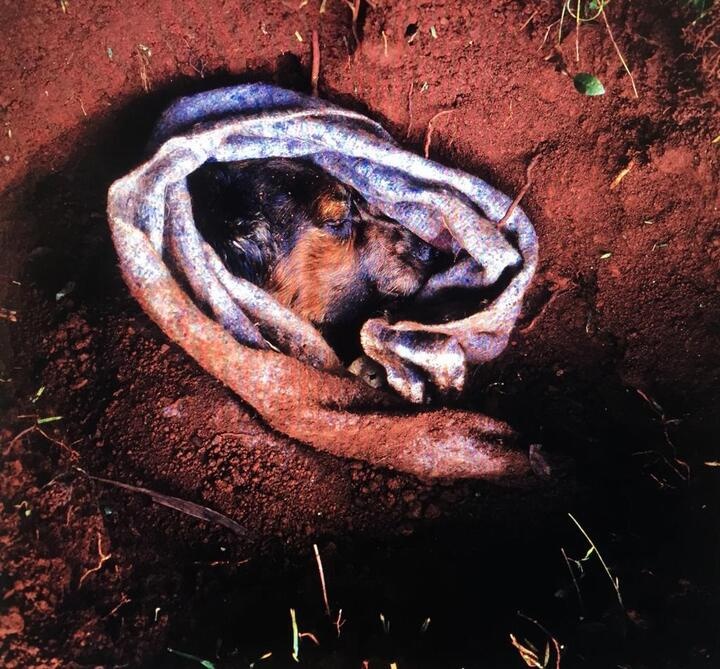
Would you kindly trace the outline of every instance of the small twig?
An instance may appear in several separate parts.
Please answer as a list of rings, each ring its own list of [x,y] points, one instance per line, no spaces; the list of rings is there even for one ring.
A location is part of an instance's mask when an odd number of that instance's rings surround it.
[[[77,443],[78,440],[68,445],[63,442],[52,437],[48,434],[41,428],[39,426],[35,426],[37,432],[43,436],[47,440],[56,445],[67,452],[71,457],[75,459],[81,458],[78,452],[71,448],[71,445]]]
[[[192,70],[196,72],[200,77],[202,79],[204,79],[205,73],[205,64],[202,58],[198,58],[197,61],[198,65],[197,66],[191,61],[193,60],[188,60],[188,64]]]
[[[503,228],[506,224],[512,215],[532,183],[531,174],[540,155],[541,154],[536,154],[531,160],[526,169],[526,179],[525,183],[511,204],[502,218],[497,225],[498,228]]]
[[[14,437],[13,437],[9,443],[10,448],[18,441],[28,434],[36,430],[38,426],[33,425],[27,428],[26,428],[20,432]]]
[[[594,543],[585,530],[570,512],[568,515],[573,522],[578,528],[586,539],[601,563],[614,589],[620,606],[624,612],[625,608],[619,587],[619,581],[615,578],[614,578],[601,554]]]
[[[251,561],[251,558],[246,558],[242,560],[214,560],[209,562],[199,561],[194,561],[193,564],[195,565],[211,567],[220,566],[239,566],[247,564]]]
[[[320,646],[320,643],[317,637],[311,632],[300,632],[298,636],[299,636],[300,639],[305,638],[307,638],[311,640],[316,646]]]
[[[576,21],[575,47],[576,55],[576,62],[579,63],[580,59],[580,45],[579,41],[580,37],[580,26],[581,22],[580,13],[580,6],[581,0],[577,0]]]
[[[413,117],[413,113],[412,98],[414,90],[414,80],[411,80],[408,92],[407,101],[408,118],[408,122],[405,137],[406,141],[409,138],[412,127]]]
[[[340,638],[342,625],[343,626],[344,625],[346,621],[342,618],[342,609],[339,609],[338,615],[336,619],[334,624],[336,628],[338,638]]]
[[[536,11],[533,11],[529,18],[522,24],[518,30],[518,32],[522,32],[529,24],[537,14],[539,10],[534,10]]]
[[[139,63],[139,69],[140,79],[143,88],[147,93],[150,89],[151,82],[149,73],[150,59],[152,52],[150,48],[142,44],[138,44],[135,50],[135,54]]]
[[[104,617],[106,618],[110,617],[120,609],[124,605],[132,601],[132,600],[123,593],[121,596],[121,601]]]
[[[669,418],[662,407],[656,400],[637,387],[635,390],[657,415],[660,421],[666,443],[669,447],[672,455],[672,461],[662,453],[657,453],[677,476],[683,481],[688,481],[690,476],[690,467],[688,463],[678,457],[677,449],[670,436],[669,429],[670,427],[679,423],[679,419]]]
[[[321,558],[317,544],[313,544],[313,547],[317,564],[322,590],[323,600],[327,616],[331,618],[331,612],[327,593],[326,584],[323,566]]]
[[[312,58],[311,81],[311,87],[313,96],[318,97],[318,87],[320,68],[320,55],[319,36],[317,30],[312,30]]]
[[[635,164],[634,158],[628,164],[628,165],[619,172],[612,182],[610,186],[610,190],[614,190],[619,186],[622,181],[633,168]]]
[[[565,14],[567,10],[567,2],[563,2],[563,4],[559,21],[558,35],[557,44],[560,45],[562,41],[562,31],[564,20]]]
[[[68,453],[70,457],[76,460],[80,458],[79,453],[63,442],[56,439],[47,434],[45,431],[36,424],[35,424],[19,432],[10,442],[10,446],[14,445],[14,444],[25,436],[31,433],[36,432],[43,436],[47,440],[56,445]]]
[[[428,123],[426,130],[424,146],[424,156],[426,159],[429,157],[429,153],[434,129],[434,122],[439,118],[445,115],[451,114],[455,110],[451,109],[449,110],[444,110],[439,112],[432,117]]]
[[[550,32],[555,24],[559,22],[559,20],[556,20],[547,26],[544,36],[539,47],[538,46],[538,51],[542,50],[543,47],[545,43],[546,43],[549,36]]]
[[[639,96],[633,75],[625,59],[616,42],[604,9],[604,7],[600,13],[602,16],[612,43],[625,70],[630,78],[635,98],[639,98]]]
[[[172,496],[167,495],[145,488],[91,475],[79,468],[75,468],[92,480],[136,493],[147,495],[155,502],[159,504],[204,521],[218,524],[240,535],[244,535],[245,531],[237,522],[218,512],[201,505]]]
[[[347,39],[346,35],[342,35],[342,40],[346,50],[347,56],[346,70],[350,68],[352,61],[352,55],[348,39]]]
[[[360,47],[360,40],[357,25],[362,0],[345,0],[345,1],[351,12],[352,20],[351,28],[356,48]]]
[[[584,610],[584,604],[578,582],[567,555],[563,547],[561,547],[561,552],[565,561],[576,591],[581,612],[581,614]]]
[[[103,564],[112,557],[112,554],[104,554],[102,547],[102,538],[100,533],[98,531],[98,548],[99,562],[95,567],[88,570],[81,576],[78,584],[78,588],[81,587],[83,582],[89,575],[98,571],[102,568]]]
[[[524,325],[518,328],[518,332],[525,333],[532,331],[536,325],[540,322],[544,315],[558,298],[574,289],[576,286],[569,281],[563,281],[557,289],[552,292],[550,298],[545,302],[537,313]],[[561,286],[564,282],[564,287]]]
[[[535,649],[526,639],[524,643],[520,642],[514,634],[510,633],[509,637],[512,645],[519,653],[522,660],[527,667],[531,667],[533,669],[545,669],[544,665],[540,660],[537,649]]]
[[[361,6],[362,0],[354,0],[352,9],[353,27],[353,35],[356,40],[356,46],[359,46],[360,42],[359,32],[357,28],[357,24],[359,17]]]

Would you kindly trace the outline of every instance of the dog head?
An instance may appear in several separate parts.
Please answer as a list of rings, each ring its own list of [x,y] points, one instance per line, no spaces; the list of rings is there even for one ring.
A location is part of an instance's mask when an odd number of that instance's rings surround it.
[[[309,161],[281,159],[205,164],[189,177],[196,221],[200,230],[232,272],[265,288],[281,302],[318,326],[332,326],[363,321],[386,300],[412,296],[421,288],[431,273],[436,256],[435,250],[403,226],[373,210],[358,193]]]
[[[269,283],[270,290],[283,302],[314,323],[321,325],[358,320],[363,314],[387,300],[412,296],[421,288],[432,272],[438,254],[435,249],[398,223],[373,211],[358,193],[327,175],[316,183],[317,191],[304,209],[296,214],[292,243],[276,264]]]

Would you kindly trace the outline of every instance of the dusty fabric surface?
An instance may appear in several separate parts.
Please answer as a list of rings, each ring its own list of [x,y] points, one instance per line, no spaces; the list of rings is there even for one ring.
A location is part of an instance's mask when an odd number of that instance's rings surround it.
[[[445,167],[399,148],[377,122],[322,101],[261,83],[212,91],[179,100],[163,114],[151,141],[156,153],[144,164],[111,186],[107,211],[123,274],[135,297],[163,330],[209,371],[251,404],[277,429],[320,448],[394,466],[425,476],[484,476],[509,479],[528,468],[525,455],[499,447],[498,442],[511,434],[507,428],[487,418],[443,410],[432,428],[413,429],[413,415],[393,416],[406,411],[397,398],[366,388],[346,375],[332,350],[314,328],[255,285],[230,274],[196,229],[185,177],[207,161],[223,162],[274,157],[308,158],[362,194],[373,205],[435,247],[457,254],[464,250],[470,255],[428,283],[499,288],[495,300],[462,320],[439,324],[371,319],[362,327],[361,338],[365,353],[386,368],[389,385],[407,401],[424,403],[430,386],[441,392],[463,391],[469,368],[497,357],[505,347],[537,263],[537,239],[531,223],[518,208],[499,230],[497,223],[507,211],[512,200],[478,178]],[[177,279],[185,280],[191,294],[186,294]],[[214,318],[207,317],[199,307],[204,305]],[[378,434],[378,439],[367,442],[368,433]],[[455,416],[464,416],[455,429]]]

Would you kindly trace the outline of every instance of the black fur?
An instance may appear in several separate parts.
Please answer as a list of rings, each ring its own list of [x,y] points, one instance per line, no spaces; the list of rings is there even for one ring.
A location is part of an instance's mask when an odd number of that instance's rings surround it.
[[[207,163],[189,176],[188,183],[192,197],[195,220],[201,233],[216,250],[232,272],[258,285],[263,285],[278,258],[289,253],[302,229],[312,222],[312,206],[319,193],[330,185],[330,176],[306,160],[269,159],[224,163]]]
[[[231,272],[271,291],[278,290],[276,268],[291,256],[301,240],[307,244],[310,232],[320,230],[324,237],[351,248],[353,260],[346,271],[331,254],[325,266],[321,256],[314,274],[297,271],[290,278],[298,283],[293,289],[317,296],[315,302],[323,304],[322,315],[316,316],[304,312],[292,295],[283,294],[284,303],[311,320],[323,333],[338,352],[349,343],[352,350],[359,348],[357,333],[364,320],[417,291],[438,264],[436,251],[400,224],[373,211],[358,193],[337,181],[322,169],[305,160],[269,159],[222,163],[207,163],[188,177],[195,219],[201,234],[215,249]],[[328,284],[325,278],[338,276]]]

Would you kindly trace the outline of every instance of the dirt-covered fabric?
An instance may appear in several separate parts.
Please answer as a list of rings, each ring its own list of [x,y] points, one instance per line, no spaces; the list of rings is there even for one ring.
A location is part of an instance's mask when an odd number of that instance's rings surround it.
[[[485,289],[505,281],[494,301],[461,320],[431,325],[406,320],[391,324],[381,318],[370,319],[362,328],[361,339],[365,353],[385,367],[389,385],[407,401],[424,403],[430,386],[442,392],[463,390],[470,367],[496,358],[505,347],[537,263],[537,239],[531,223],[519,208],[499,226],[512,201],[480,179],[402,150],[376,122],[323,101],[262,83],[215,90],[179,100],[163,114],[152,139],[155,154],[145,163],[111,186],[107,211],[123,274],[136,297],[161,328],[208,370],[234,389],[277,427],[278,397],[300,404],[308,394],[336,401],[338,397],[367,395],[368,391],[346,376],[333,351],[313,327],[254,284],[231,274],[197,230],[185,177],[204,163],[283,157],[309,159],[356,190],[374,206],[435,247],[458,255],[463,249],[469,255],[436,280]],[[444,448],[462,462],[476,460],[476,441],[458,433],[424,443],[428,454]],[[397,403],[380,393],[375,393],[383,411]],[[294,370],[300,370],[303,363],[304,388],[298,388]],[[444,475],[434,464],[412,469]],[[303,432],[302,438],[317,444],[318,431]],[[495,476],[503,473],[504,465],[492,466]],[[395,436],[403,441],[407,424]],[[202,313],[202,305],[212,313],[213,320]],[[332,386],[342,386],[342,391],[327,393]],[[474,465],[464,475],[477,475]],[[267,379],[275,384],[269,392]]]

